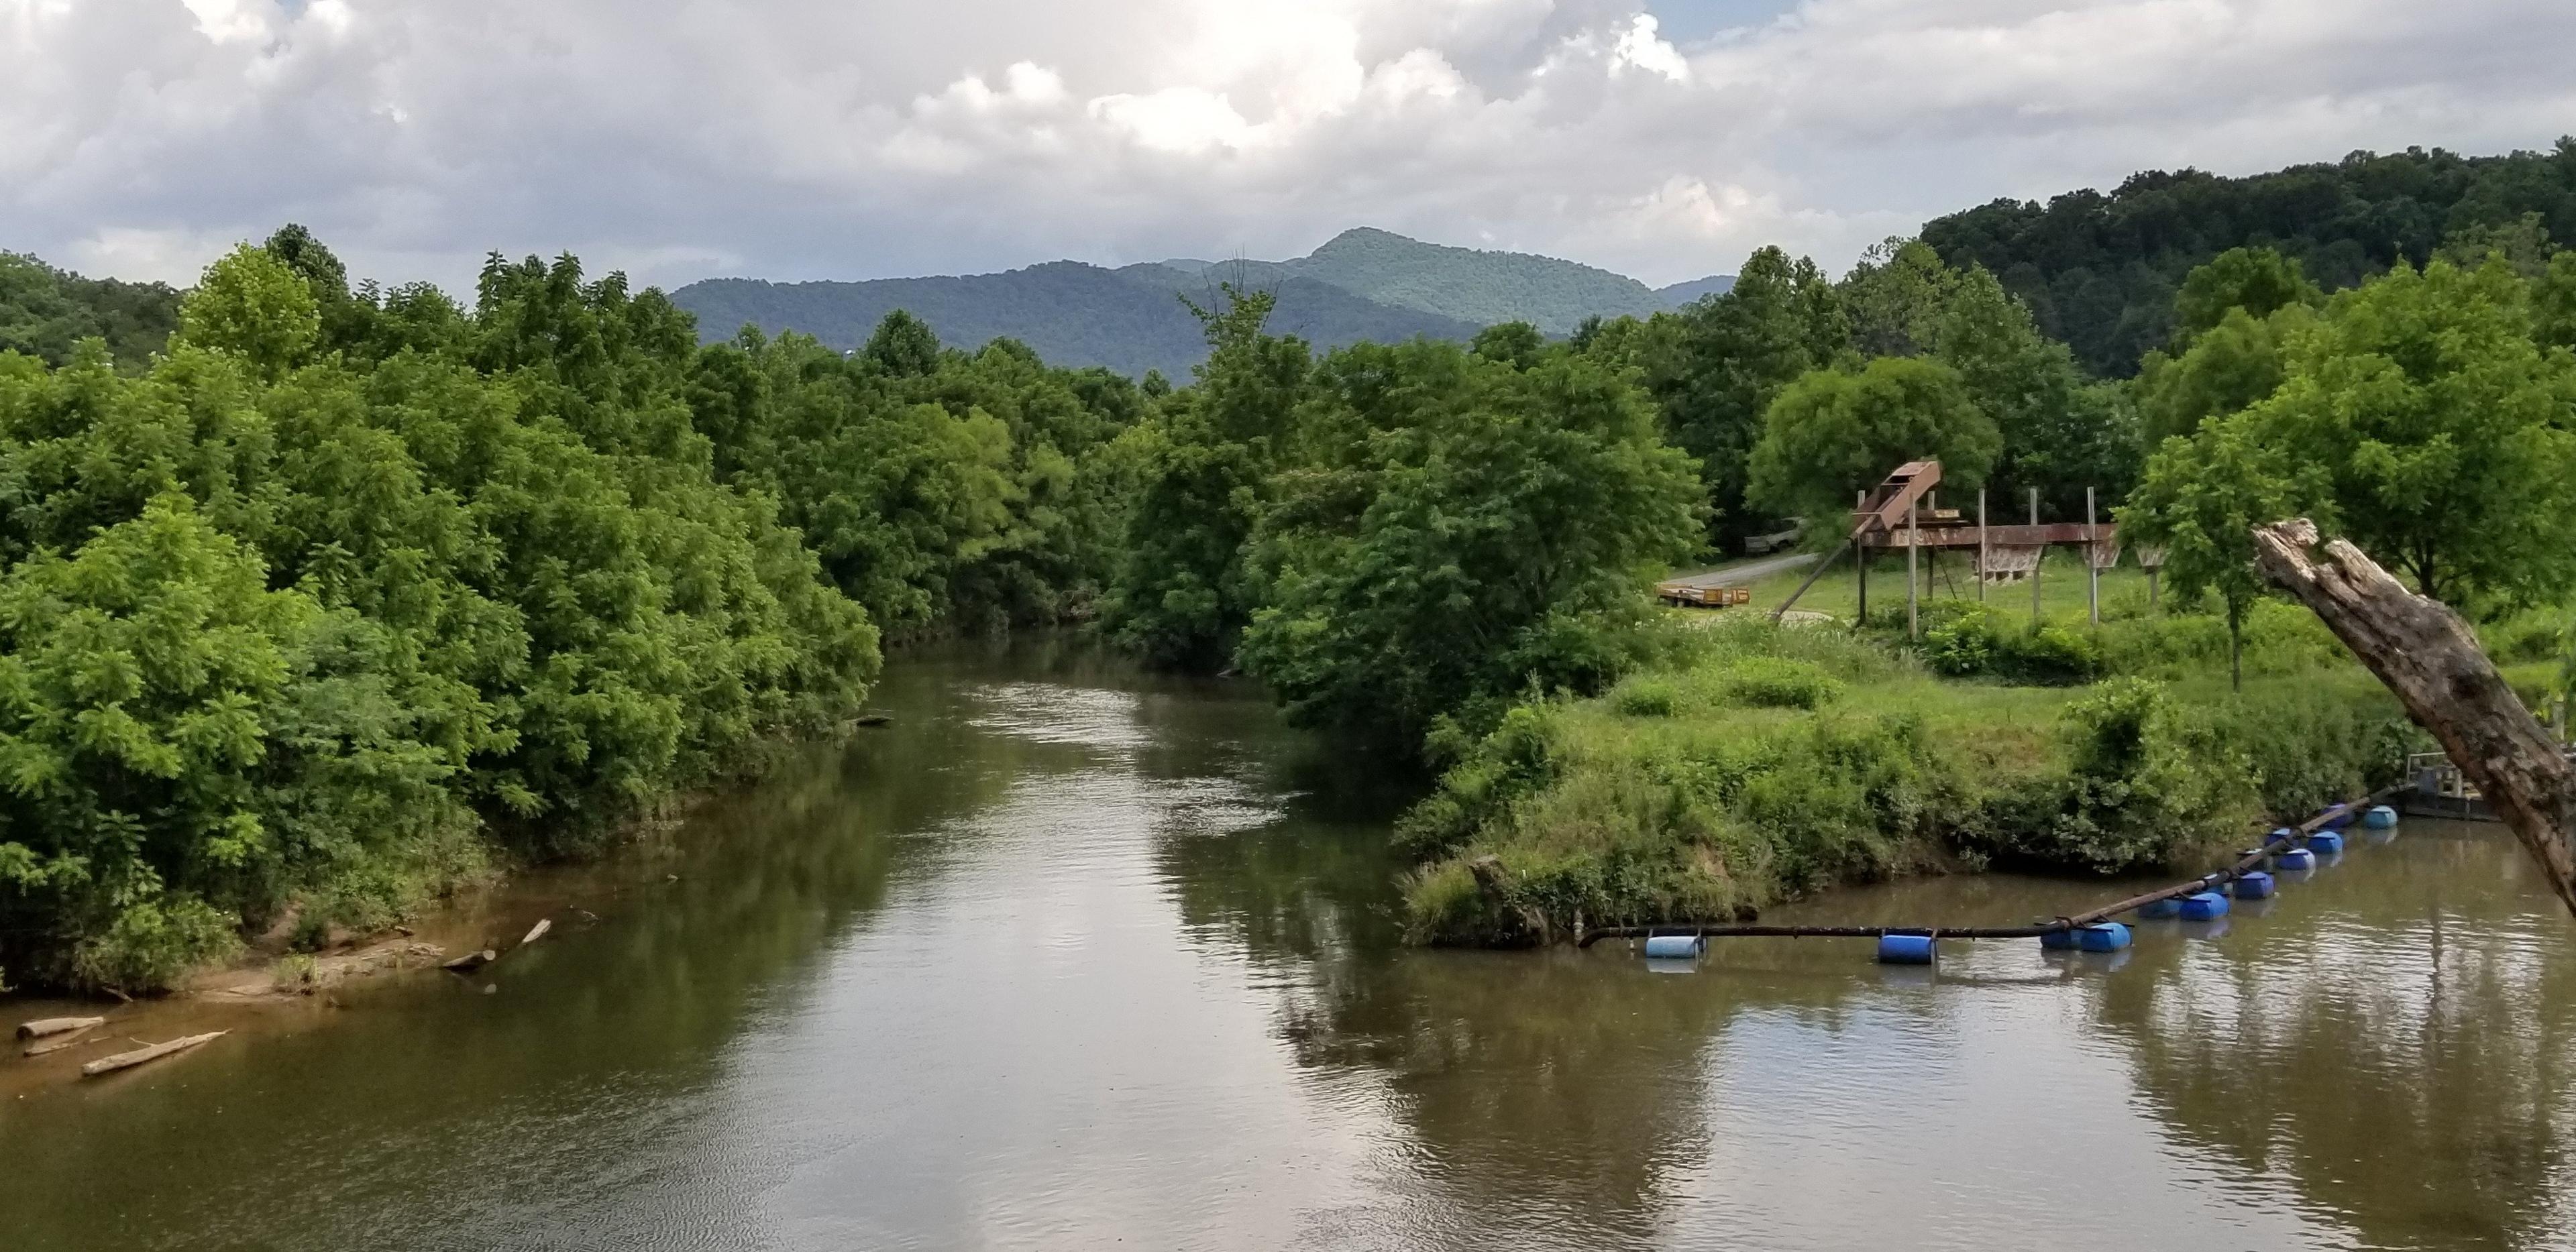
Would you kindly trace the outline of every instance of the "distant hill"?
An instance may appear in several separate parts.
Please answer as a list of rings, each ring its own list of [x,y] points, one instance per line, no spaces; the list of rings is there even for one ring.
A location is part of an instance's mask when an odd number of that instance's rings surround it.
[[[1077,367],[1097,364],[1136,377],[1153,368],[1180,382],[1206,352],[1200,324],[1179,298],[1187,294],[1205,306],[1214,298],[1213,283],[1178,270],[1115,271],[1077,262],[1054,262],[996,274],[842,282],[773,283],[746,279],[714,279],[690,284],[671,294],[674,301],[697,317],[702,337],[721,340],[750,323],[770,333],[793,329],[845,350],[862,343],[886,314],[901,308],[921,318],[952,346],[976,348],[998,337],[1017,338],[1051,364]],[[1279,297],[1270,328],[1331,348],[1359,340],[1400,341],[1418,336],[1467,339],[1479,328],[1453,319],[1380,305],[1312,279],[1263,284]]]
[[[1640,281],[1597,268],[1533,254],[1479,250],[1430,244],[1370,227],[1344,231],[1308,256],[1280,263],[1279,269],[1294,276],[1318,279],[1379,302],[1485,325],[1516,320],[1528,321],[1553,336],[1571,333],[1586,316],[1650,315],[1670,305]]]
[[[1980,263],[2029,303],[2043,331],[2067,342],[2090,370],[2109,377],[2134,372],[2143,353],[2170,338],[2174,292],[2191,269],[2232,247],[2267,244],[2301,261],[2309,277],[2332,289],[2355,285],[2401,258],[2421,266],[2445,240],[2466,229],[2506,227],[2531,213],[2553,241],[2576,244],[2576,139],[2560,139],[2552,151],[2469,158],[2438,149],[2382,154],[2356,152],[2337,162],[2302,165],[2245,177],[2223,177],[2195,170],[2138,172],[2112,191],[2074,190],[2043,203],[2005,199],[1935,219],[1924,226],[1921,237],[1953,265]]]
[[[1713,275],[1656,289],[1656,295],[1673,307],[1678,307],[1710,295],[1722,295],[1730,291],[1735,283],[1735,275]]]
[[[0,251],[0,350],[17,350],[58,366],[69,358],[80,339],[104,337],[114,360],[121,366],[139,369],[153,352],[160,351],[177,325],[180,292],[160,283],[131,283],[113,279],[92,279],[53,267],[32,256]]]
[[[1732,284],[1731,276],[1697,280],[1660,291],[1608,271],[1542,256],[1430,245],[1376,229],[1346,231],[1308,256],[1285,261],[1174,259],[1110,269],[1064,260],[996,274],[839,282],[774,283],[747,279],[705,279],[672,292],[674,301],[697,316],[703,338],[724,339],[748,322],[772,333],[791,328],[843,349],[861,343],[885,314],[901,307],[926,321],[950,345],[972,348],[1004,335],[1026,343],[1052,364],[1099,365],[1136,376],[1155,368],[1178,381],[1205,353],[1199,326],[1179,297],[1207,305],[1216,300],[1220,281],[1277,294],[1271,328],[1329,348],[1363,340],[1398,341],[1419,335],[1463,341],[1491,322],[1527,319],[1552,335],[1568,334],[1587,316],[1648,315]]]

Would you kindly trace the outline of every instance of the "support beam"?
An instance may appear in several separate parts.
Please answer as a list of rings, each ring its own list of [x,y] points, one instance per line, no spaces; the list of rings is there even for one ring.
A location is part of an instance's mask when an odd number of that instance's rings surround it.
[[[2099,583],[2099,564],[2096,544],[2088,543],[2084,550],[2088,574],[2088,611],[2090,623],[2096,626],[2100,624]],[[2089,532],[2096,524],[2095,487],[2088,486],[2086,496],[2086,524]]]
[[[2307,605],[2402,702],[2414,720],[2434,735],[2454,763],[2512,829],[2571,913],[2576,913],[2576,765],[2526,708],[2481,649],[2468,625],[2443,603],[2412,594],[2357,547],[2340,539],[2325,544],[2323,561],[2312,558],[2319,534],[2306,518],[2255,527],[2256,563],[2265,575]]]
[[[1916,640],[1920,638],[1917,576],[1920,546],[1915,540],[1919,538],[1920,531],[1919,522],[1921,505],[1918,503],[1909,509],[1907,517],[1908,531],[1907,560],[1907,600],[1909,640]]]
[[[1990,554],[1987,501],[1987,490],[1981,486],[1978,498],[1978,555],[1976,571],[1977,597],[1980,604],[1986,600],[1986,584],[1990,567]]]
[[[1856,532],[1855,547],[1858,587],[1855,626],[1865,625],[1867,616],[1868,571],[1869,559],[1868,549],[1859,543]],[[1865,511],[1868,494],[1865,490],[1857,493],[1856,507]]]
[[[2032,567],[2031,575],[2033,618],[2034,627],[2042,621],[2041,576],[2046,554],[2044,547]],[[2039,493],[2036,487],[2029,489],[2030,524],[2035,530],[2039,525]]]

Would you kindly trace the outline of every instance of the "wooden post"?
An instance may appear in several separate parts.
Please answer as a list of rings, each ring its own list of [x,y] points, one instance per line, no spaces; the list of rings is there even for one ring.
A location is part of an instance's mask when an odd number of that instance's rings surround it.
[[[1908,508],[1908,610],[1909,640],[1919,639],[1919,622],[1917,578],[1919,543],[1919,518],[1921,504],[1919,499]]]
[[[1987,505],[1987,492],[1982,486],[1979,493],[1978,512],[1978,535],[1977,598],[1981,604],[1986,598],[1986,584],[1990,567],[1990,552],[1988,538]]]
[[[2264,574],[2311,608],[2443,746],[2449,758],[2513,830],[2571,913],[2576,913],[2576,768],[2485,656],[2466,621],[2440,602],[2412,594],[2353,544],[2339,539],[2326,544],[2324,561],[2310,557],[2319,537],[2312,522],[2298,519],[2254,527],[2257,564]]]
[[[1867,614],[1867,580],[1869,560],[1869,551],[1865,542],[1865,525],[1856,528],[1854,543],[1858,581],[1858,604],[1855,619],[1855,626],[1865,625]],[[1866,508],[1867,490],[1856,492],[1856,516]]]
[[[2087,486],[2087,525],[2084,551],[2088,572],[2088,613],[2091,625],[2100,625],[2099,594],[2098,590],[2099,570],[2097,550],[2095,488]]]
[[[2038,546],[2030,578],[2033,592],[2033,622],[2036,627],[2042,621],[2042,611],[2040,579],[2048,544],[2043,540]],[[2030,523],[2034,530],[2040,525],[2039,491],[2034,487],[2029,492]]]

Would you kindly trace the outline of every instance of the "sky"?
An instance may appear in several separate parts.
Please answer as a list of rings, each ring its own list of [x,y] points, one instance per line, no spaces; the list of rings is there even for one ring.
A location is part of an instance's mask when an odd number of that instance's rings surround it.
[[[1663,283],[1734,270],[1753,248],[1776,242],[1840,270],[1872,242],[1997,196],[2036,198],[2158,167],[2237,173],[2419,144],[2478,154],[2546,146],[2576,126],[2576,2],[2555,0],[1375,0],[0,0],[0,246],[93,274],[186,283],[221,250],[292,220],[310,226],[363,276],[465,287],[486,252],[559,254],[667,287],[716,274],[803,280],[990,271],[1066,257],[1111,265],[1176,256],[1273,258],[1303,254],[1348,226],[1370,225],[1441,243],[1547,252]]]

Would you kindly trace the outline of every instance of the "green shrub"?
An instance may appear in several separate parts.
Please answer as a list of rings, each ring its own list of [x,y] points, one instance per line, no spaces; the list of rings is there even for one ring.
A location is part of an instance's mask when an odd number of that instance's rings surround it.
[[[1657,677],[1639,677],[1623,682],[1611,693],[1611,704],[1621,715],[1631,717],[1671,717],[1682,699],[1677,685],[1668,679]]]
[[[124,992],[145,992],[169,987],[190,969],[231,957],[241,946],[231,917],[193,896],[172,894],[125,908],[103,932],[80,943],[73,953],[75,976],[86,985]]]
[[[1731,664],[1718,673],[1717,682],[1726,702],[1748,707],[1814,710],[1832,702],[1842,694],[1843,684],[1811,663],[1779,657],[1747,657]]]
[[[2106,671],[2101,643],[2089,632],[2046,621],[2034,627],[2017,624],[2011,615],[1978,602],[1947,601],[1927,627],[1919,650],[1933,671],[1952,677],[1995,677],[2011,683],[2038,685],[2070,685],[2089,681]]]

